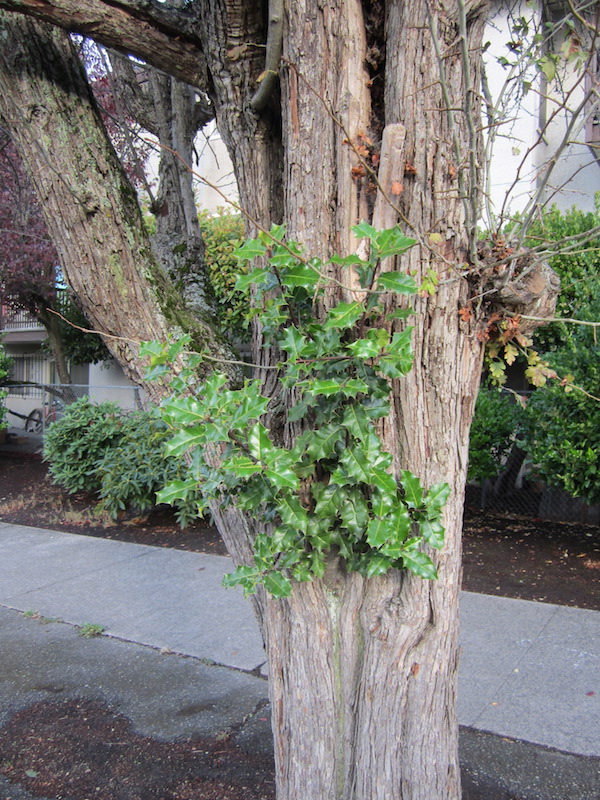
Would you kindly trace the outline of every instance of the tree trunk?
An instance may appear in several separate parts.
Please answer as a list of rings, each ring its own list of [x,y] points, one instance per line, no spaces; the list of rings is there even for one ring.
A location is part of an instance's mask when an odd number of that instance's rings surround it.
[[[0,51],[0,112],[29,171],[43,209],[48,230],[57,249],[67,281],[77,295],[88,318],[102,334],[110,351],[137,384],[143,384],[145,369],[137,353],[141,341],[168,339],[172,334],[191,333],[196,347],[208,347],[216,357],[231,358],[231,352],[216,332],[189,310],[153,255],[134,192],[108,140],[75,51],[65,33],[49,26],[1,11],[0,24],[6,42]],[[159,383],[145,384],[150,396],[160,399],[165,390]],[[223,368],[233,374],[231,367],[225,363]]]
[[[263,627],[269,659],[278,800],[459,800],[456,703],[462,507],[467,461],[468,435],[481,369],[482,345],[476,326],[485,324],[489,306],[482,303],[480,317],[458,314],[481,289],[481,275],[473,253],[480,162],[476,93],[486,0],[467,0],[461,24],[458,3],[440,4],[394,0],[286,0],[281,84],[259,117],[249,104],[264,66],[267,3],[209,0],[192,6],[210,77],[210,89],[220,131],[233,159],[243,206],[262,227],[285,220],[290,236],[303,243],[309,256],[347,255],[357,247],[350,225],[368,217],[377,228],[398,224],[419,243],[395,265],[438,287],[417,297],[414,321],[414,369],[394,386],[392,413],[379,429],[396,473],[409,468],[426,486],[447,481],[453,492],[445,510],[446,543],[440,553],[432,553],[440,578],[432,583],[399,571],[368,580],[346,572],[340,559],[332,552],[324,579],[295,585],[289,599],[266,598]],[[254,527],[228,508],[217,516],[221,534],[238,561],[246,559]],[[278,443],[289,444],[300,431],[273,418],[270,432]],[[254,345],[254,362],[273,366],[280,356],[264,347],[257,330]],[[47,111],[41,98],[22,103],[29,118],[40,118],[42,139]],[[278,402],[292,402],[269,372],[263,387]],[[105,201],[82,197],[88,215],[97,215]],[[337,285],[326,295],[327,306],[347,298]],[[78,193],[86,175],[64,179]],[[156,299],[141,298],[156,316]],[[62,209],[48,196],[51,214]],[[464,69],[462,52],[471,54]],[[160,326],[157,339],[169,326]]]
[[[47,333],[48,339],[48,343],[54,359],[56,371],[61,384],[66,385],[71,384],[71,378],[61,339],[59,327],[59,318],[44,309],[39,315],[39,319],[43,325]]]
[[[458,195],[452,138],[439,85],[439,72],[429,30],[427,3],[388,3],[385,30],[376,13],[365,23],[361,1],[287,2],[282,79],[283,214],[291,238],[303,242],[310,257],[352,252],[357,246],[349,227],[374,214],[378,228],[399,222],[423,242],[404,258],[398,268],[416,271],[418,283],[431,269],[442,285],[434,295],[418,299],[414,339],[415,365],[411,374],[396,386],[392,415],[382,427],[383,442],[394,455],[395,469],[411,469],[427,486],[445,480],[453,489],[445,514],[446,544],[436,560],[440,579],[433,583],[399,572],[369,580],[347,573],[333,554],[324,580],[295,585],[290,599],[267,599],[265,629],[269,659],[278,800],[374,800],[386,798],[445,800],[460,798],[456,704],[461,525],[469,427],[479,380],[483,347],[470,326],[462,323],[457,312],[467,302],[469,287],[457,274],[469,251],[464,206]],[[260,157],[240,157],[234,136],[240,129],[240,105],[236,105],[236,130],[230,132],[231,113],[225,96],[216,98],[217,118],[241,171],[240,191],[245,208],[264,210],[263,187],[245,179],[245,171],[256,168]],[[461,106],[466,88],[458,49],[445,57],[446,78],[455,106]],[[480,12],[469,19],[468,45],[474,62],[469,78],[475,86],[483,20]],[[434,12],[432,25],[444,49],[458,38],[457,20]],[[378,189],[358,160],[357,150],[376,171],[378,153],[384,185]],[[469,149],[465,120],[455,120],[462,147]],[[375,75],[366,72],[367,55],[379,47]],[[345,298],[341,289],[329,290],[329,305]],[[399,187],[401,183],[396,212],[385,203]],[[378,133],[383,130],[384,151],[378,147]],[[283,442],[295,432],[280,431]],[[264,212],[259,221],[268,226],[269,218]],[[378,93],[368,88],[384,81]]]

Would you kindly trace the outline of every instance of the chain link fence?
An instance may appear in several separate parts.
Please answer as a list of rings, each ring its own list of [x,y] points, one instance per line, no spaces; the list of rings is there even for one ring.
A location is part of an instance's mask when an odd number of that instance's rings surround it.
[[[600,525],[600,504],[589,505],[559,488],[551,486],[536,478],[535,465],[530,460],[527,452],[514,443],[504,464],[499,465],[498,476],[494,479],[488,479],[478,484],[468,484],[466,491],[466,513],[476,510],[488,514],[510,514],[540,519],[568,522],[580,522],[585,524]]]

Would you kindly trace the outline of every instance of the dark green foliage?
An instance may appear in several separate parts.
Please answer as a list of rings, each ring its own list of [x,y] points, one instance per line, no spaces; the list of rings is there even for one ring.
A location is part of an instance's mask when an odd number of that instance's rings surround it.
[[[522,422],[523,410],[515,399],[497,388],[482,386],[478,396],[470,434],[468,479],[477,482],[498,477],[505,459],[512,448],[518,430]]]
[[[145,511],[156,505],[156,493],[168,483],[184,477],[185,465],[180,459],[166,455],[165,442],[172,437],[170,431],[154,409],[123,415],[119,441],[107,450],[96,465],[97,474],[101,477],[100,508],[106,511],[113,518],[117,518],[120,512],[128,510]],[[185,497],[173,503],[176,517],[182,528],[198,517],[196,491],[190,490]]]
[[[93,492],[101,491],[101,478],[97,470],[97,463],[109,447],[115,446],[121,437],[122,421],[120,409],[113,403],[94,404],[87,398],[82,398],[68,406],[62,418],[49,426],[44,443],[44,460],[49,462],[49,471],[54,481],[71,493],[83,490]]]
[[[594,329],[578,326],[571,335],[569,346],[552,356],[552,365],[562,377],[572,376],[572,383],[585,389],[593,398],[576,389],[555,385],[535,392],[527,405],[526,426],[527,448],[536,473],[551,486],[560,488],[590,504],[600,502],[600,399],[600,346],[595,339]],[[596,302],[580,313],[580,319],[600,320],[600,302]]]
[[[63,417],[49,427],[45,442],[44,459],[50,463],[50,472],[54,481],[72,493],[83,490],[97,493],[101,501],[99,507],[115,519],[120,512],[128,510],[144,511],[156,505],[156,493],[168,482],[175,481],[183,475],[185,468],[181,460],[165,453],[165,441],[171,435],[154,410],[147,411],[125,412],[113,403],[92,404],[86,397],[68,406]],[[190,490],[174,504],[177,518],[182,528],[199,515],[194,491]]]
[[[199,217],[200,225],[205,246],[205,259],[212,286],[220,308],[223,328],[234,340],[246,340],[249,335],[249,321],[248,317],[249,305],[246,294],[236,289],[236,280],[241,270],[240,264],[233,251],[242,244],[244,236],[243,220],[239,214],[220,208],[215,216],[205,212],[200,212]]]
[[[581,311],[600,298],[600,236],[575,246],[573,252],[567,252],[554,256],[549,259],[551,265],[561,279],[561,289],[556,308],[556,316],[560,318],[580,318]],[[600,211],[584,212],[574,207],[563,214],[554,206],[549,212],[545,213],[542,220],[532,225],[527,243],[532,245],[555,242],[584,233],[600,226]],[[534,337],[534,343],[537,349],[544,353],[558,350],[569,345],[573,327],[562,323],[552,323],[537,330]]]
[[[296,404],[280,411],[304,430],[290,446],[283,446],[263,422],[270,400],[262,395],[261,380],[248,380],[240,391],[228,389],[225,375],[213,374],[202,386],[193,385],[202,354],[191,357],[188,369],[173,379],[174,398],[162,404],[163,417],[176,432],[167,449],[176,457],[190,451],[192,462],[188,479],[168,485],[158,498],[168,502],[198,485],[205,503],[233,501],[263,525],[254,542],[254,563],[240,567],[226,579],[226,585],[241,585],[248,594],[261,583],[276,597],[289,595],[294,581],[307,581],[324,575],[328,553],[334,552],[343,558],[346,568],[370,578],[395,569],[407,569],[423,578],[435,579],[437,569],[425,549],[442,547],[445,532],[440,520],[450,487],[443,483],[425,489],[417,477],[405,469],[397,479],[390,471],[393,457],[383,449],[375,421],[389,413],[390,379],[401,379],[412,368],[411,327],[390,331],[392,320],[405,319],[411,312],[402,308],[388,314],[383,299],[390,293],[412,296],[419,290],[411,274],[379,271],[382,259],[402,253],[414,244],[397,227],[379,232],[364,222],[353,229],[357,236],[369,239],[370,256],[365,260],[355,255],[331,261],[355,269],[363,291],[355,301],[338,303],[320,322],[315,311],[327,282],[327,267],[317,259],[306,259],[298,242],[286,241],[282,225],[237,248],[237,257],[246,262],[260,256],[264,265],[243,274],[237,280],[238,291],[253,290],[264,335],[281,351],[281,383],[285,391],[294,391]],[[153,376],[165,376],[176,359],[189,346],[189,336],[165,345],[155,342],[145,344],[141,353],[150,357]],[[211,466],[207,453],[215,447],[223,455],[218,466]]]

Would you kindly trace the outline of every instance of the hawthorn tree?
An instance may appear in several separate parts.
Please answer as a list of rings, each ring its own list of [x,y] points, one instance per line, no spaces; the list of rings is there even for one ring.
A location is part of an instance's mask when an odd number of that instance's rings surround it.
[[[259,275],[276,277],[257,297],[267,309],[276,307],[277,284],[315,288],[301,298],[302,314],[310,304],[316,326],[306,333],[322,342],[331,328],[347,362],[361,351],[374,386],[385,357],[397,365],[401,353],[379,357],[372,342],[406,342],[406,294],[394,290],[406,276],[418,290],[412,311],[412,370],[386,368],[392,386],[387,413],[344,433],[347,450],[357,453],[363,436],[383,458],[377,479],[418,514],[434,487],[450,487],[443,514],[444,542],[441,549],[423,548],[439,578],[428,581],[409,569],[352,569],[352,558],[327,530],[310,580],[292,580],[290,593],[258,591],[254,600],[269,659],[278,797],[282,800],[347,800],[460,798],[456,706],[462,508],[469,432],[490,321],[516,314],[541,319],[552,315],[557,286],[545,261],[493,239],[481,248],[477,230],[484,181],[481,132],[480,57],[488,1],[458,0],[454,3],[340,0],[324,2],[192,2],[176,8],[156,2],[59,1],[42,6],[30,0],[1,0],[0,111],[30,169],[56,246],[89,316],[132,377],[144,380],[137,342],[186,331],[204,359],[197,369],[206,372],[215,363],[235,382],[236,366],[206,317],[187,310],[150,249],[134,198],[100,128],[99,118],[67,37],[52,25],[93,36],[110,47],[129,53],[207,93],[233,162],[249,233],[263,232],[254,250]],[[252,463],[236,461],[238,470],[269,469],[280,482],[293,470],[289,455],[300,441],[309,449],[313,417],[298,411],[301,389],[279,365],[304,346],[292,331],[298,311],[282,289],[291,318],[283,341],[257,323],[253,341],[254,374],[260,383],[260,421],[253,420]],[[276,533],[266,522],[220,494],[218,486],[210,507],[235,563],[252,568],[255,544]],[[346,480],[341,468],[329,474],[326,456],[303,481],[292,504],[299,519],[317,517],[313,485]],[[358,384],[345,394],[330,384],[338,419],[373,408],[372,397]],[[399,225],[416,246],[387,248],[375,231]],[[339,325],[343,311],[362,306],[355,325]],[[209,469],[220,470],[223,452],[208,447]],[[374,515],[374,495],[360,485],[368,513]],[[165,397],[167,385],[149,384],[152,397]],[[368,333],[374,311],[382,333]],[[45,22],[26,21],[15,12],[24,12]],[[214,397],[225,396],[219,383],[212,383]],[[524,337],[528,323],[511,327]]]

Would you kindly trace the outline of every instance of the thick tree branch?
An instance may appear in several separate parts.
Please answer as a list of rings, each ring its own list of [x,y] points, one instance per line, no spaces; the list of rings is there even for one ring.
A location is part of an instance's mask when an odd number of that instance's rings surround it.
[[[133,55],[162,70],[200,89],[204,89],[206,85],[206,73],[205,60],[199,39],[194,30],[194,19],[189,13],[149,0],[114,3],[103,0],[0,0],[0,8],[29,15],[72,32],[81,34],[117,51]]]

